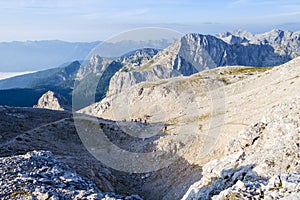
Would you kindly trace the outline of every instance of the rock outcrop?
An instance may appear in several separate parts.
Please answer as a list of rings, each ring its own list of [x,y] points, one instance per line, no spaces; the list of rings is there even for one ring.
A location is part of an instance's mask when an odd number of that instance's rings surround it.
[[[112,193],[104,193],[99,190],[94,183],[87,179],[83,178],[78,175],[65,164],[59,161],[48,151],[34,151],[26,154],[17,156],[0,158],[0,198],[3,199],[112,199],[141,200],[140,196],[134,195],[126,197]]]
[[[191,187],[183,199],[230,199],[234,198],[239,199],[299,199],[300,195],[300,165],[299,161],[300,157],[300,137],[299,133],[300,123],[300,115],[299,111],[300,107],[300,99],[298,98],[287,103],[281,104],[273,108],[260,122],[256,123],[240,132],[238,136],[229,142],[225,150],[225,158],[212,161],[203,166],[202,178]]]
[[[42,108],[54,110],[62,110],[71,111],[72,109],[72,108],[68,101],[63,97],[62,96],[51,91],[49,91],[47,92],[41,96],[41,97],[38,101],[37,105],[34,106],[34,108]]]

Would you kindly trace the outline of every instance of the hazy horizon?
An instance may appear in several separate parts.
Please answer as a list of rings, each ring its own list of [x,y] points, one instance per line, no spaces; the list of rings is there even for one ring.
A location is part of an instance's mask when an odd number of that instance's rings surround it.
[[[19,40],[1,41],[0,42],[0,43],[4,43],[23,42],[35,42],[52,41],[59,41],[69,43],[89,43],[100,42],[104,42],[105,40],[90,40],[92,41],[86,40],[87,41],[83,40],[77,41],[58,39],[52,38],[54,39],[46,39],[40,38],[42,39],[34,40],[36,39]],[[296,30],[285,29],[281,28],[276,28],[276,27],[274,28],[260,32],[253,32],[246,29],[238,29],[226,30],[214,33],[193,32],[187,32],[182,34],[196,33],[208,35],[212,35],[215,36],[216,34],[220,34],[220,33],[228,31],[229,32],[240,30],[242,30],[247,31],[253,34],[260,34],[272,31],[273,30],[278,29],[283,31],[287,31],[296,32],[300,31],[300,27]],[[106,38],[106,40],[108,40],[111,38]],[[128,31],[130,31],[129,29]]]
[[[58,40],[74,42],[80,42],[103,41],[122,32],[138,28],[151,27],[156,27],[173,29],[184,34],[189,33],[216,34],[225,31],[230,31],[238,29],[244,29],[254,33],[260,33],[275,29],[280,29],[294,31],[300,30],[300,22],[297,20],[300,16],[300,2],[296,0],[288,0],[284,1],[278,0],[215,0],[211,1],[181,0],[140,1],[134,0],[123,1],[83,0],[14,0],[8,1],[0,0],[0,5],[2,21],[0,23],[4,28],[0,34],[0,41],[6,42],[13,41],[42,40]]]

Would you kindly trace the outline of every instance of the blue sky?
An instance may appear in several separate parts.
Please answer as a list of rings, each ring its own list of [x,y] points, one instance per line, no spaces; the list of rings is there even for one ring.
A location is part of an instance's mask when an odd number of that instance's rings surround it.
[[[252,32],[257,33],[268,31],[274,28],[287,29],[293,31],[300,30],[300,0],[204,0],[143,0],[0,0],[0,41],[27,40],[59,39],[69,41],[88,41],[103,40],[119,33],[125,31],[135,28],[148,27],[157,27],[170,28],[184,33],[193,32],[209,34],[215,34],[224,31],[228,31],[236,29],[246,29]]]

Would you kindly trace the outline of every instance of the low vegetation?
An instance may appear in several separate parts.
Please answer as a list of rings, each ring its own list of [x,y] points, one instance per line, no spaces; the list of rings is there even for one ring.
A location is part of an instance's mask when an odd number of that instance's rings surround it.
[[[262,73],[267,71],[273,69],[273,67],[244,67],[242,68],[237,68],[229,71],[228,73],[232,75],[237,75],[251,73]]]
[[[154,63],[154,60],[150,60],[149,62],[144,65],[143,65],[137,69],[135,70],[138,71],[145,71],[150,70]]]
[[[203,121],[208,119],[212,116],[211,115],[209,112],[208,114],[204,114],[200,116],[196,116],[189,118],[184,119],[185,124],[186,123],[190,123],[199,121]]]

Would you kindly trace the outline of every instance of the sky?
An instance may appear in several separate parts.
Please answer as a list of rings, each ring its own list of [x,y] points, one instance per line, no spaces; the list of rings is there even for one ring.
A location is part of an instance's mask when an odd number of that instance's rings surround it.
[[[125,31],[137,28],[150,27],[170,28],[183,33],[191,33],[189,32],[208,34],[214,34],[225,31],[230,31],[238,29],[245,29],[254,33],[262,33],[276,28],[286,30],[296,31],[300,30],[300,0],[189,0],[0,0],[0,41],[50,40],[55,39],[69,41],[93,41],[104,40]]]

